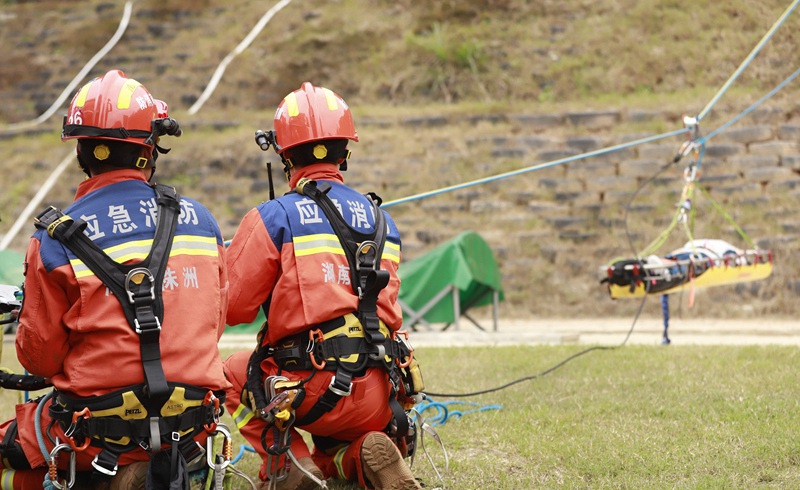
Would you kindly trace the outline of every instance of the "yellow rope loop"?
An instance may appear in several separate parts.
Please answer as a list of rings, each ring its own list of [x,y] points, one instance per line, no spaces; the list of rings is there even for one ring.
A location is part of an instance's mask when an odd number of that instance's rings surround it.
[[[728,223],[732,225],[740,236],[745,242],[749,248],[753,249],[756,248],[754,243],[749,237],[733,219],[722,207],[718,202],[714,200],[703,186],[699,186],[699,188],[704,197],[712,204],[712,207],[724,217]]]

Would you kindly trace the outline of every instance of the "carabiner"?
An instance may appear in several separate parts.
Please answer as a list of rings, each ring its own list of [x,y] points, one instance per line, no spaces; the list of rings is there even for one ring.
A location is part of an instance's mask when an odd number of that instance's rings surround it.
[[[406,362],[401,362],[399,357],[395,358],[396,365],[401,368],[406,368],[410,365],[413,360],[413,349],[408,342],[408,337],[409,335],[407,330],[399,330],[392,333],[392,340],[402,342],[409,350],[409,355]],[[398,339],[398,334],[403,335],[405,339]]]
[[[215,431],[220,419],[220,409],[219,411],[220,402],[219,398],[215,396],[213,392],[210,389],[206,394],[202,403],[202,406],[213,405],[213,421],[208,424],[204,424],[203,427],[208,434]]]
[[[92,417],[91,413],[88,407],[84,407],[81,411],[73,412],[71,425],[64,431],[64,435],[68,438],[68,443],[71,449],[79,452],[84,450],[90,445],[90,439],[88,436],[84,437],[85,441],[80,446],[76,445],[73,435],[77,429],[78,424],[78,420],[80,417],[83,421]]]
[[[208,466],[213,470],[217,471],[225,469],[232,462],[232,437],[230,431],[222,424],[217,424],[216,429],[213,434],[210,433],[206,441],[206,457]],[[214,437],[219,433],[223,434],[225,439],[223,443],[222,454],[224,461],[220,466],[217,466],[215,459],[216,455],[213,448],[214,442]]]
[[[311,343],[311,347],[309,350],[309,357],[313,366],[318,370],[323,370],[328,362],[324,359],[318,363],[314,354],[314,346],[317,343],[322,343],[324,340],[324,336],[323,332],[319,329],[314,329],[309,331],[309,339]]]
[[[66,443],[57,443],[49,455],[48,468],[48,472],[51,482],[57,489],[61,490],[65,488],[70,489],[74,485],[76,476],[76,453],[70,445]],[[64,450],[70,451],[69,475],[69,479],[62,483],[58,481],[57,454]]]

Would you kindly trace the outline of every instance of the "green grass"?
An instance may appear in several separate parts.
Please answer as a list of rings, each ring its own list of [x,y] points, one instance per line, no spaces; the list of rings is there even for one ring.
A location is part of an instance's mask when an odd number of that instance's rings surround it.
[[[744,489],[757,488],[798,488],[800,484],[800,442],[797,425],[800,400],[796,369],[800,355],[795,347],[761,346],[626,346],[618,349],[593,351],[570,362],[550,374],[489,394],[462,399],[442,396],[435,401],[464,401],[483,405],[500,404],[501,409],[470,413],[435,427],[449,455],[450,466],[443,485],[450,489],[594,488]],[[518,378],[534,375],[587,347],[583,346],[523,346],[490,348],[425,348],[417,351],[429,393],[464,393],[496,387]],[[429,488],[442,486],[422,452],[418,454],[413,469]],[[443,450],[427,435],[424,447],[442,472],[444,468]],[[254,476],[260,463],[254,453],[247,453],[236,467]],[[4,392],[0,406],[3,414],[11,414],[17,393]],[[13,346],[6,344],[3,366],[14,367]],[[332,482],[331,489],[355,488],[341,482]],[[244,441],[235,433],[235,453]],[[437,412],[428,409],[422,414],[431,419]],[[236,488],[248,488],[242,480],[236,480]],[[468,406],[450,408],[468,410]]]

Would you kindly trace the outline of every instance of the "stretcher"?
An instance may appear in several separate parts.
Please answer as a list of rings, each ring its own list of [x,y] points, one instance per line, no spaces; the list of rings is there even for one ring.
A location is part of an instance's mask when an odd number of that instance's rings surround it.
[[[611,299],[635,298],[650,294],[664,295],[679,292],[689,288],[695,289],[762,280],[770,276],[773,269],[773,259],[771,251],[758,249],[748,250],[739,249],[722,240],[698,239],[687,242],[683,247],[661,257],[654,255],[639,259],[619,259],[601,268],[601,283],[606,283]]]

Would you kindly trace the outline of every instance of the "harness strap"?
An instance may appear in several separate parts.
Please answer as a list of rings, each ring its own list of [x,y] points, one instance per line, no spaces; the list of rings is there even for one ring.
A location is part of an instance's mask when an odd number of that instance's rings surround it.
[[[377,298],[379,293],[388,283],[390,277],[388,271],[380,270],[380,261],[384,247],[387,227],[383,213],[375,199],[370,195],[366,195],[372,206],[375,219],[374,230],[371,234],[360,233],[349,226],[327,194],[332,187],[326,181],[321,184],[309,179],[301,179],[296,188],[298,192],[312,199],[320,208],[328,219],[344,250],[351,270],[351,285],[355,294],[359,297],[358,315],[365,330],[365,336],[371,341],[379,341],[384,337],[379,331],[379,320],[377,314]]]
[[[91,269],[118,299],[129,323],[138,335],[148,397],[163,398],[169,391],[161,362],[159,339],[163,314],[163,304],[161,292],[165,270],[171,249],[180,210],[179,196],[173,187],[157,184],[154,187],[158,208],[158,218],[152,247],[146,258],[137,264],[129,265],[119,264],[112,259],[87,236],[83,232],[87,224],[82,219],[75,220],[52,206],[41,213],[34,220],[35,227],[46,231],[50,237],[60,241]]]
[[[82,432],[87,436],[105,439],[121,439],[125,437],[130,437],[136,445],[149,439],[152,431],[151,426],[151,419],[126,420],[110,417],[89,417],[83,424]],[[214,416],[212,406],[199,406],[188,409],[179,415],[164,417],[154,417],[157,421],[159,433],[166,437],[172,432],[176,431],[182,433],[189,430],[198,429],[213,422]],[[61,417],[52,417],[58,420],[69,423],[71,419],[66,420]],[[71,417],[72,411],[67,414]],[[150,442],[155,445],[155,440]]]
[[[2,457],[5,468],[17,470],[22,470],[31,469],[29,461],[17,439],[18,433],[18,424],[16,419],[13,419],[7,429],[5,435],[0,443],[0,455]]]
[[[326,181],[321,184],[309,179],[301,179],[296,186],[296,191],[312,199],[325,214],[345,253],[351,273],[351,285],[359,300],[356,314],[364,331],[364,337],[369,348],[365,353],[381,361],[386,354],[386,338],[380,330],[377,302],[380,291],[388,284],[390,277],[389,272],[380,268],[380,262],[385,244],[387,227],[384,214],[380,207],[380,199],[373,195],[365,195],[372,206],[375,220],[373,232],[368,234],[358,232],[348,225],[327,194],[332,187]],[[341,398],[350,395],[352,387],[353,370],[347,368],[343,362],[337,362],[335,374],[332,378],[328,389],[306,415],[295,423],[299,426],[310,424],[335,407]],[[342,345],[346,345],[351,341],[345,340],[328,343],[333,338],[321,343],[322,358],[332,357],[339,358],[338,348]],[[383,363],[384,367],[393,368]]]
[[[97,137],[101,136],[108,137],[112,137],[120,139],[126,139],[130,137],[139,138],[148,138],[153,132],[140,130],[128,130],[124,128],[116,128],[110,129],[84,125],[64,124],[62,131],[62,136],[76,136]]]
[[[296,425],[301,426],[307,425],[313,423],[326,413],[333,409],[338,403],[340,399],[351,394],[352,386],[352,373],[341,369],[337,369],[327,390],[318,399],[315,405],[301,419],[297,420]]]
[[[278,346],[273,348],[272,355],[277,365],[283,370],[290,371],[315,369],[315,366],[308,355],[313,355],[318,361],[325,361],[324,370],[334,371],[341,367],[355,373],[366,367],[386,367],[387,364],[383,356],[377,355],[381,350],[363,338],[339,336],[315,342],[309,353],[309,347],[299,342],[294,342],[291,347]],[[406,344],[386,338],[380,345],[384,354],[392,359],[403,358],[410,355],[411,351]],[[339,359],[355,355],[365,357],[358,362],[344,362]]]
[[[87,398],[75,398],[59,393],[49,409],[50,418],[60,423],[72,438],[89,437],[94,445],[105,447],[111,445],[123,450],[147,441],[153,432],[152,422],[154,418],[157,424],[155,431],[162,435],[161,439],[168,443],[170,433],[175,431],[183,433],[192,430],[198,430],[216,422],[218,404],[205,402],[209,395],[204,398],[203,393],[210,393],[224,402],[225,394],[222,390],[213,392],[188,385],[169,385],[184,388],[192,401],[204,403],[192,406],[177,414],[164,416],[159,415],[161,408],[150,400],[145,399],[144,409],[154,417],[148,417],[143,414],[137,419],[124,419],[118,414],[97,416],[93,413],[108,413],[117,409],[121,413],[125,403],[126,394],[141,395],[142,385],[116,391],[102,396]],[[106,441],[119,440],[126,437],[132,440],[128,445]],[[75,418],[74,413],[87,411],[86,416]],[[157,441],[150,440],[150,444],[154,445]],[[125,415],[129,412],[126,408]]]

